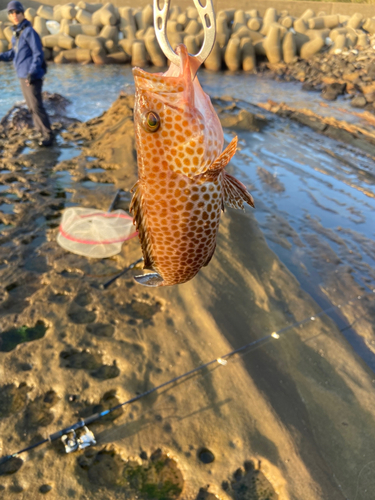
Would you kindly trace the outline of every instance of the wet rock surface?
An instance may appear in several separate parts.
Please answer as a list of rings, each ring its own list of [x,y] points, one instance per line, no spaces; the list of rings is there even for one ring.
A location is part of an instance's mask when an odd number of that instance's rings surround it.
[[[338,124],[299,112],[300,121],[290,121],[297,111],[283,108],[280,113],[231,99],[214,100],[227,137],[239,134],[238,161],[245,162],[251,151],[251,180],[244,174],[241,181],[255,184],[257,208],[265,217],[264,235],[252,214],[227,211],[222,221],[215,259],[193,281],[180,287],[147,290],[134,284],[133,277],[140,269],[129,272],[105,291],[98,286],[141,257],[137,239],[126,242],[119,255],[105,260],[88,259],[66,252],[55,243],[63,208],[75,205],[107,209],[118,187],[124,190],[116,207],[128,210],[131,197],[129,190],[137,180],[132,117],[134,97],[122,94],[107,113],[88,122],[68,125],[59,132],[56,146],[46,151],[27,146],[27,136],[22,130],[1,146],[0,195],[4,197],[0,231],[0,338],[6,331],[13,349],[0,349],[0,415],[1,455],[14,452],[90,415],[112,408],[183,373],[289,324],[313,316],[321,310],[269,247],[274,242],[286,252],[306,253],[319,269],[323,291],[335,304],[363,293],[375,280],[369,261],[375,256],[372,237],[345,227],[338,233],[307,212],[298,233],[283,211],[295,198],[289,192],[291,181],[278,173],[291,145],[284,139],[279,155],[260,160],[261,154],[285,128],[290,139],[304,116],[310,128],[303,142],[313,141],[311,128],[317,131],[320,154],[328,155],[336,165],[319,164],[311,175],[298,173],[306,186],[311,179],[337,180],[349,172],[352,189],[372,201],[373,172],[358,152],[329,146],[325,130],[342,130]],[[365,466],[358,485],[362,493],[371,482],[371,461],[374,447],[373,422],[375,410],[367,395],[373,390],[373,373],[354,351],[332,320],[322,316],[278,341],[217,366],[111,412],[92,425],[98,445],[66,456],[61,442],[52,443],[0,466],[1,498],[16,498],[16,491],[33,499],[42,494],[54,499],[100,496],[104,498],[228,499],[337,498],[343,493],[332,478],[332,469],[349,498],[354,497],[358,476]],[[374,309],[369,300],[346,306],[342,315],[357,328],[369,351],[375,352],[373,327]],[[329,199],[306,187],[305,198],[328,212]],[[366,222],[351,193],[350,217],[360,225]],[[26,336],[27,330],[43,324],[43,335]],[[348,209],[340,197],[332,203],[338,212]],[[363,144],[373,147],[371,136],[362,133]],[[255,149],[255,142],[266,137],[263,148]],[[228,166],[229,173],[237,169],[236,160]],[[362,281],[354,279],[354,273],[361,273]],[[288,168],[298,170],[297,160]],[[300,136],[290,143],[296,148]],[[360,132],[351,128],[350,136]]]
[[[343,51],[339,54],[330,54],[326,52],[315,55],[308,60],[300,60],[289,64],[281,63],[274,65],[265,64],[261,66],[260,71],[270,75],[279,80],[294,81],[302,81],[302,90],[320,92],[323,99],[329,101],[335,101],[340,95],[353,101],[353,107],[357,107],[356,103],[360,103],[359,107],[373,114],[375,113],[374,102],[375,91],[374,80],[370,74],[375,64],[375,60],[372,47],[359,51],[354,49]]]

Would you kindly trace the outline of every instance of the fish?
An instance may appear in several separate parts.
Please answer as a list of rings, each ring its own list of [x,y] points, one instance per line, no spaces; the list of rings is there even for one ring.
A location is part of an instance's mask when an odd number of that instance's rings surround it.
[[[209,97],[203,90],[194,72],[194,57],[189,55],[186,47],[182,44],[175,49],[181,61],[179,67],[172,63],[166,73],[149,73],[139,67],[133,68],[135,87],[134,121],[138,169],[138,180],[132,189],[133,195],[130,208],[140,241],[144,260],[144,268],[154,272],[134,277],[136,282],[142,285],[152,287],[182,284],[194,278],[201,268],[208,265],[215,251],[221,213],[225,206],[244,209],[244,202],[254,208],[254,200],[243,184],[224,170],[236,151],[238,140],[236,136],[223,151],[224,140],[223,129]]]

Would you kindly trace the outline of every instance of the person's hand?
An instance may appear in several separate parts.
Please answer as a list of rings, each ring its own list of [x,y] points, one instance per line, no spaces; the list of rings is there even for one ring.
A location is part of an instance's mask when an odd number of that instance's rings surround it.
[[[29,86],[36,80],[34,78],[33,75],[29,74],[26,79],[26,85]]]

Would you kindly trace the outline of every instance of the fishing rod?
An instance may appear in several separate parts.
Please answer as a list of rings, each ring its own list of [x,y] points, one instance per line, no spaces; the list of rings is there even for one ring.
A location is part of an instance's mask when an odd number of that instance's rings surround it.
[[[26,452],[34,449],[46,443],[55,441],[61,439],[65,447],[66,453],[70,453],[96,444],[95,436],[91,430],[86,426],[112,413],[118,409],[141,399],[161,389],[176,383],[180,380],[188,377],[212,365],[225,366],[229,358],[256,345],[261,345],[273,339],[277,340],[282,335],[293,328],[302,326],[323,316],[336,309],[340,309],[348,304],[353,304],[353,300],[361,300],[370,294],[355,296],[342,304],[331,306],[321,311],[315,315],[311,316],[275,331],[261,338],[246,344],[218,358],[212,360],[167,381],[132,398],[109,409],[94,414],[54,433],[42,440],[16,452],[0,458],[0,466]],[[80,429],[84,430],[78,438],[75,431]],[[375,289],[371,292],[375,293]]]

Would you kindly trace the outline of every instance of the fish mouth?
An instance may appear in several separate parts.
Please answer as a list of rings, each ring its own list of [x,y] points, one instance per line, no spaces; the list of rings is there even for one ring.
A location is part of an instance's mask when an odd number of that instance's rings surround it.
[[[133,72],[136,88],[141,90],[165,94],[174,94],[192,90],[191,63],[189,54],[185,45],[182,44],[177,46],[176,52],[180,57],[180,64],[178,68],[172,62],[166,73],[150,73],[138,67],[133,68]]]

